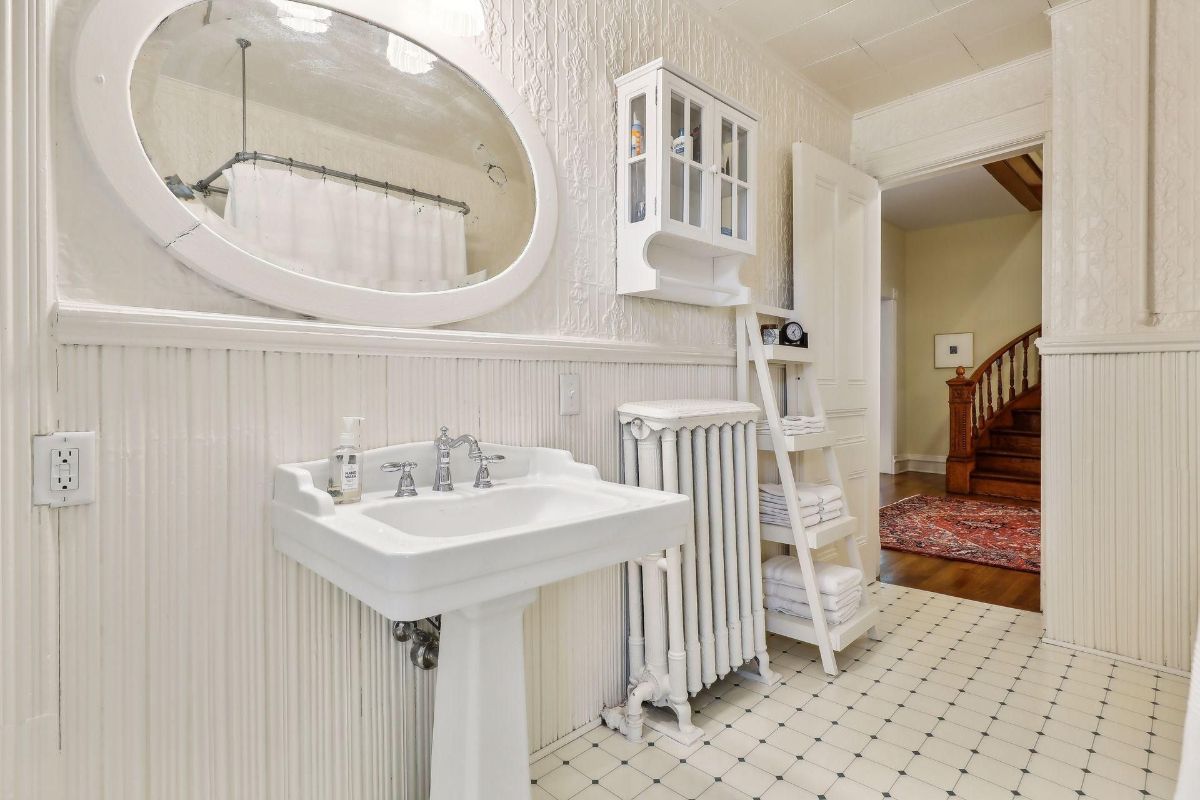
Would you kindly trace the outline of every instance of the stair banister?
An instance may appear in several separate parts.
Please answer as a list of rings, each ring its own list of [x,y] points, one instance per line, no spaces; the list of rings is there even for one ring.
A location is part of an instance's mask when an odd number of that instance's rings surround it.
[[[1040,386],[1040,356],[1035,354],[1036,373],[1030,376],[1029,353],[1032,343],[1041,332],[1041,324],[1021,334],[1002,346],[980,364],[970,377],[966,377],[964,367],[958,367],[954,378],[947,381],[949,389],[949,445],[946,469],[946,491],[953,493],[970,493],[970,474],[974,471],[976,450],[992,426],[1015,402]],[[1019,347],[1021,364],[1021,391],[1016,389],[1017,353]],[[1008,391],[1005,397],[1005,358],[1008,368]],[[995,390],[993,395],[993,371],[995,369]]]

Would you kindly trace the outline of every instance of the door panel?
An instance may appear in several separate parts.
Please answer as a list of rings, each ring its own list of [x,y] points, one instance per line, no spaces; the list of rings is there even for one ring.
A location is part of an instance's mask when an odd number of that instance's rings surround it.
[[[816,351],[818,384],[830,426],[838,435],[837,457],[851,508],[859,521],[865,567],[877,573],[879,560],[878,515],[879,479],[879,453],[880,197],[877,181],[806,143],[794,144],[794,272],[795,304]],[[819,460],[805,460],[805,475],[819,479]]]

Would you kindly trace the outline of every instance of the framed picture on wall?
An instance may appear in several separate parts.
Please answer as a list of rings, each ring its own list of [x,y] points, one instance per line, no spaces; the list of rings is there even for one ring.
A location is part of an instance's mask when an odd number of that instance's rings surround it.
[[[973,333],[951,333],[935,335],[935,368],[952,368],[960,366],[968,368],[974,366],[973,349]]]

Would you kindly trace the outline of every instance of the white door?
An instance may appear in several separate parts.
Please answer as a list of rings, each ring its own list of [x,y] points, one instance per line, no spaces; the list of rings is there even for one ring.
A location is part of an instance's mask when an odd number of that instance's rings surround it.
[[[836,432],[838,463],[852,512],[861,522],[859,535],[865,569],[877,575],[879,560],[878,512],[879,504],[879,422],[881,231],[880,191],[876,180],[806,143],[793,146],[794,291],[796,308],[810,334],[810,346],[817,350],[817,381],[830,426]],[[816,460],[805,463],[806,474],[820,469]]]
[[[893,297],[881,298],[880,383],[880,469],[882,473],[895,474],[898,420],[898,339],[897,300]]]

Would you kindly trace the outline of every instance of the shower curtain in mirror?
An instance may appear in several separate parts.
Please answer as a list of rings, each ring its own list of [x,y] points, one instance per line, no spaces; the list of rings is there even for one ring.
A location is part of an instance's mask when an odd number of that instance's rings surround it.
[[[229,193],[224,218],[273,260],[304,274],[343,284],[399,292],[433,291],[454,288],[467,277],[464,215],[459,210],[418,201],[407,195],[390,194],[329,179],[311,178],[271,166],[240,162],[225,172]]]

